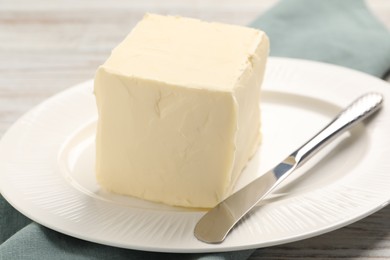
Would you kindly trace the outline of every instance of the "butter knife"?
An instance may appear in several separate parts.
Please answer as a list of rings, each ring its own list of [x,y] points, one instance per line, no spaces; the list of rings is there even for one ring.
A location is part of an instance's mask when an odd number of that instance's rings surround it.
[[[381,94],[375,93],[367,93],[357,99],[337,115],[330,123],[311,139],[291,154],[275,167],[224,200],[205,214],[197,223],[194,230],[194,234],[198,240],[208,243],[222,243],[231,230],[239,221],[242,218],[283,181],[296,169],[303,165],[311,157],[342,133],[364,119],[369,117],[380,108],[383,102],[383,98]]]

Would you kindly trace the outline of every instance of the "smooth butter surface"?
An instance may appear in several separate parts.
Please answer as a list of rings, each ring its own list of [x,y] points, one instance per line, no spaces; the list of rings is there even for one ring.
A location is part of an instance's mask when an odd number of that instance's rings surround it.
[[[212,207],[229,194],[240,172],[256,149],[259,142],[260,117],[259,110],[260,87],[268,50],[268,41],[264,33],[253,29],[215,23],[208,23],[193,19],[148,14],[121,44],[114,49],[109,59],[98,69],[95,80],[95,92],[99,116],[97,133],[96,172],[98,181],[102,187],[117,193],[129,195],[173,205],[193,207]]]
[[[216,23],[208,23],[194,19],[178,17],[165,17],[157,15],[148,14],[144,18],[121,44],[114,49],[112,55],[106,62],[104,66],[124,75],[133,76],[189,87],[223,90],[232,90],[235,86],[237,79],[245,69],[249,58],[248,53],[253,53],[263,33],[254,29]]]

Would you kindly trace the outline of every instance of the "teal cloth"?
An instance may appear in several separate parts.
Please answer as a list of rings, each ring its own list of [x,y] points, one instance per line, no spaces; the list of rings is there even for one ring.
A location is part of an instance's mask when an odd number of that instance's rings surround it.
[[[285,0],[257,19],[251,26],[264,30],[269,35],[271,42],[271,56],[301,58],[337,64],[366,72],[379,77],[384,76],[390,69],[390,34],[372,15],[361,0]],[[145,252],[110,247],[85,241],[56,232],[31,221],[17,211],[0,196],[0,259],[37,259],[41,260],[52,259],[200,259],[247,259],[254,250],[209,254],[176,254]]]
[[[317,0],[286,0],[279,4],[252,23],[253,27],[260,28],[268,34],[271,44],[271,56],[296,58],[312,60],[335,64],[361,71],[379,77],[383,77],[389,73],[390,67],[390,32],[371,14],[363,0],[329,0],[325,1]]]

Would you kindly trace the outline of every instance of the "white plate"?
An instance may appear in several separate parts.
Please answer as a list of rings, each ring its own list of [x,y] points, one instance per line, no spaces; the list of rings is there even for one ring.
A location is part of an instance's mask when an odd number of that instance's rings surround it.
[[[95,182],[94,173],[94,135],[97,116],[91,81],[73,87],[51,98],[29,112],[14,124],[0,141],[0,188],[2,194],[13,206],[36,222],[63,233],[86,240],[119,247],[162,252],[201,252],[226,251],[269,246],[298,240],[330,231],[358,220],[378,210],[388,204],[390,197],[390,162],[388,158],[390,146],[390,108],[386,102],[390,97],[390,86],[385,82],[362,73],[330,65],[300,60],[271,58],[268,65],[262,100],[263,128],[263,143],[255,157],[251,160],[239,181],[237,188],[269,169],[319,130],[343,107],[366,91],[378,91],[385,95],[385,105],[375,118],[361,125],[336,140],[332,147],[323,152],[309,165],[287,184],[277,190],[264,206],[258,208],[235,229],[223,244],[211,245],[197,241],[193,234],[194,225],[205,212],[171,207],[103,192]]]

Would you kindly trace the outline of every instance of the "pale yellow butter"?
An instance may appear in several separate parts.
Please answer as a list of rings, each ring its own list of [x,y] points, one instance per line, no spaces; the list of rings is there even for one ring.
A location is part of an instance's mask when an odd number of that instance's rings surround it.
[[[260,112],[259,108],[260,92],[269,46],[268,39],[264,32],[249,28],[218,23],[210,23],[188,18],[148,14],[136,26],[127,38],[115,48],[107,61],[98,69],[95,80],[95,92],[99,116],[96,141],[96,174],[99,185],[113,192],[178,206],[193,207],[213,207],[232,192],[233,187],[240,173],[256,150],[260,141]]]

